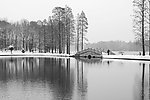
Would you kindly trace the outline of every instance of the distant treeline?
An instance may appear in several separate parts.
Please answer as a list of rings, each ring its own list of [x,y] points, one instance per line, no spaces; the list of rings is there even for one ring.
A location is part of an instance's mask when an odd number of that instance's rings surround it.
[[[105,41],[101,41],[97,43],[90,43],[86,45],[86,48],[90,48],[101,49],[108,50],[109,49],[113,51],[142,51],[142,49],[141,45],[135,42],[131,42],[119,41],[107,41],[103,42]],[[148,47],[146,47],[146,50],[148,50]]]

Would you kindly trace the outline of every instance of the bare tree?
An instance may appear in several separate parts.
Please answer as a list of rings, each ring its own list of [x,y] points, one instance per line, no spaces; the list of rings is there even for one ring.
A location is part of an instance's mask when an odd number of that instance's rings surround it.
[[[79,20],[79,14],[77,14],[77,27],[76,25],[77,29],[76,27],[77,33],[77,53],[79,50],[79,27],[80,29]]]
[[[29,42],[28,44],[29,40],[28,42],[29,38],[29,21],[25,19],[22,19],[21,22],[21,30],[20,34],[22,39],[22,48],[26,50],[27,52],[28,48],[28,46]]]
[[[37,21],[38,27],[38,40],[39,46],[38,44],[39,54],[41,51],[41,44],[42,38],[41,40],[42,30],[42,21],[40,20]]]
[[[62,41],[61,36],[61,21],[63,17],[64,11],[65,9],[61,7],[56,7],[51,11],[54,13],[53,18],[57,21],[58,25],[58,29],[59,43],[59,53],[62,53],[62,44],[61,46],[62,42],[61,39]]]
[[[66,27],[65,25],[66,29],[66,31],[65,31],[67,36],[66,40],[67,39],[66,47],[67,45],[67,54],[70,54],[70,47],[71,41],[74,36],[74,34],[73,34],[75,31],[74,23],[75,25],[74,21],[74,17],[72,11],[72,9],[70,7],[66,6],[65,9],[65,17],[66,21],[65,19]]]
[[[81,37],[81,50],[83,50],[84,46],[84,39],[87,40],[84,36],[86,32],[87,34],[88,25],[88,21],[86,16],[84,12],[82,10],[80,17],[79,15],[78,26],[77,24],[78,28],[78,32],[80,33]],[[79,39],[80,41],[80,36]],[[77,37],[77,39],[78,39],[78,38]]]
[[[148,0],[148,9],[147,13],[148,11],[149,23],[148,21],[149,27],[149,56],[150,54],[150,0]]]
[[[139,41],[140,39],[142,43],[143,57],[145,54],[145,34],[146,36],[145,32],[146,30],[145,29],[146,27],[145,22],[146,24],[145,16],[146,18],[145,12],[146,14],[146,8],[145,4],[146,6],[145,0],[135,0],[133,1],[134,11],[134,24],[133,29],[136,34],[136,37]]]

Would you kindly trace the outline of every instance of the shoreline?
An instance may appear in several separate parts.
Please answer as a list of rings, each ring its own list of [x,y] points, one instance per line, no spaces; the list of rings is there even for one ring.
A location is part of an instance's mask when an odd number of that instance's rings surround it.
[[[36,53],[26,52],[25,53],[19,52],[15,52],[15,50],[12,54],[9,52],[0,52],[0,57],[73,57],[71,56],[75,54],[71,54],[69,55],[70,54],[65,54],[51,53],[38,53],[34,52]],[[134,55],[101,55],[103,56],[102,59],[111,59],[126,60],[131,60],[146,61],[150,61],[150,56],[148,55],[144,56]],[[100,57],[99,59],[101,59]]]
[[[143,61],[150,61],[150,56],[148,55],[144,56],[134,55],[103,55],[103,59],[112,59],[125,60],[130,60]]]
[[[22,55],[22,57],[26,56],[24,57],[30,56],[28,57],[32,57],[36,56],[34,57],[40,56],[38,57],[43,56],[43,57],[46,56],[44,57],[49,56],[54,57],[52,56],[57,57],[67,57],[71,56],[68,54],[64,54],[52,53],[40,53],[34,52],[36,53],[28,52],[23,53],[21,52],[13,52],[12,54],[9,52],[0,52],[0,57],[5,57],[5,56],[7,57],[11,56],[11,57],[15,56],[14,57],[18,56],[21,57]]]

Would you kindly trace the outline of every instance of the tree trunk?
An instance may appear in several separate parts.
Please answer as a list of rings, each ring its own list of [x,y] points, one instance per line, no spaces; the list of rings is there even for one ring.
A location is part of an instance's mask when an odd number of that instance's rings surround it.
[[[65,53],[65,44],[66,46],[65,42],[66,44],[65,39],[65,28],[64,30],[63,33],[64,31],[63,37],[63,41],[62,39],[63,43],[63,53]]]
[[[59,32],[59,54],[63,53],[62,52],[61,47],[61,36]]]
[[[69,33],[67,31],[67,54],[69,54],[69,35],[68,37]]]
[[[44,46],[43,50],[44,48],[44,53],[46,52],[45,48],[46,50],[45,43],[45,35],[46,33],[45,28],[45,24],[44,27]]]
[[[57,52],[57,48],[56,43],[57,45],[56,39],[55,42],[55,54]]]
[[[68,43],[68,54],[70,54],[70,34],[69,32]]]
[[[52,54],[53,52],[54,47],[53,36],[53,30],[52,33],[52,46],[51,50],[52,48]]]
[[[145,47],[144,43],[145,45],[144,40],[144,0],[142,2],[142,46],[143,52],[143,56],[145,56]]]
[[[70,26],[71,23],[69,19],[69,28],[68,41],[68,54],[70,54],[70,40],[71,28],[71,24]]]
[[[67,54],[70,54],[70,19],[69,21],[69,27],[67,29]]]
[[[33,40],[34,42],[34,36],[32,36],[32,40],[31,47],[31,51],[32,51],[34,47],[33,43],[34,45]]]
[[[17,45],[17,36],[16,34],[15,41],[15,49],[16,51],[18,46]]]
[[[67,51],[66,49],[68,55],[69,52],[69,48],[68,50],[69,46],[69,38],[68,40],[69,36],[69,32],[67,28],[66,31],[67,29],[67,44],[66,42],[67,49],[66,47]]]
[[[79,26],[77,26],[77,53],[79,50]]]
[[[29,42],[26,38],[26,51],[28,51],[28,46]]]
[[[61,29],[60,24],[60,14],[59,17],[59,27],[58,25],[59,31],[59,54],[63,53],[62,52],[61,47],[61,36],[60,27]]]
[[[54,36],[53,32],[54,32],[53,24],[52,23],[51,28],[52,32],[51,30],[52,33],[52,37],[51,35],[52,39],[52,49],[51,47],[52,51],[53,54],[54,50]]]
[[[4,30],[4,48],[6,48],[7,44],[6,32],[6,30]]]
[[[62,45],[61,43],[62,49],[62,53],[65,53],[65,48],[64,50],[65,46],[65,36],[64,35],[65,31],[63,30],[65,30],[62,24],[62,32],[61,39],[62,43],[61,41]]]
[[[150,0],[149,1],[149,56],[150,54]]]
[[[82,21],[82,30],[81,35],[82,33],[82,39],[81,50],[83,50],[83,43],[84,45],[83,40],[83,18]]]
[[[24,45],[24,36],[23,39],[23,50],[25,46]]]
[[[41,50],[40,49],[40,31],[39,34],[39,54]]]
[[[150,54],[150,23],[149,25],[149,56]]]

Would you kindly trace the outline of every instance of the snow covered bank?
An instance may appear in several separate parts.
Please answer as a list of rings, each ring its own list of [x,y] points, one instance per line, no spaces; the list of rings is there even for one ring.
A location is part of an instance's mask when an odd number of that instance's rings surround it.
[[[69,57],[75,54],[71,54],[69,55],[70,54],[65,54],[51,53],[35,53],[27,52],[23,53],[20,51],[14,51],[13,50],[12,55],[10,51],[4,52],[0,51],[0,57],[6,57],[13,56],[18,57],[16,56],[21,57]],[[103,58],[106,59],[114,59],[129,60],[133,60],[146,61],[150,61],[150,56],[148,55],[144,56],[134,55],[109,55],[103,54]]]
[[[30,56],[28,57],[37,56],[51,56],[54,57],[52,56],[57,57],[67,57],[71,56],[68,54],[64,54],[52,53],[35,53],[27,52],[23,53],[19,51],[14,51],[11,55],[11,52],[0,52],[0,56]]]
[[[146,61],[150,61],[150,56],[147,55],[145,56],[131,55],[103,55],[103,58],[106,59],[116,59],[129,60],[139,60]]]

